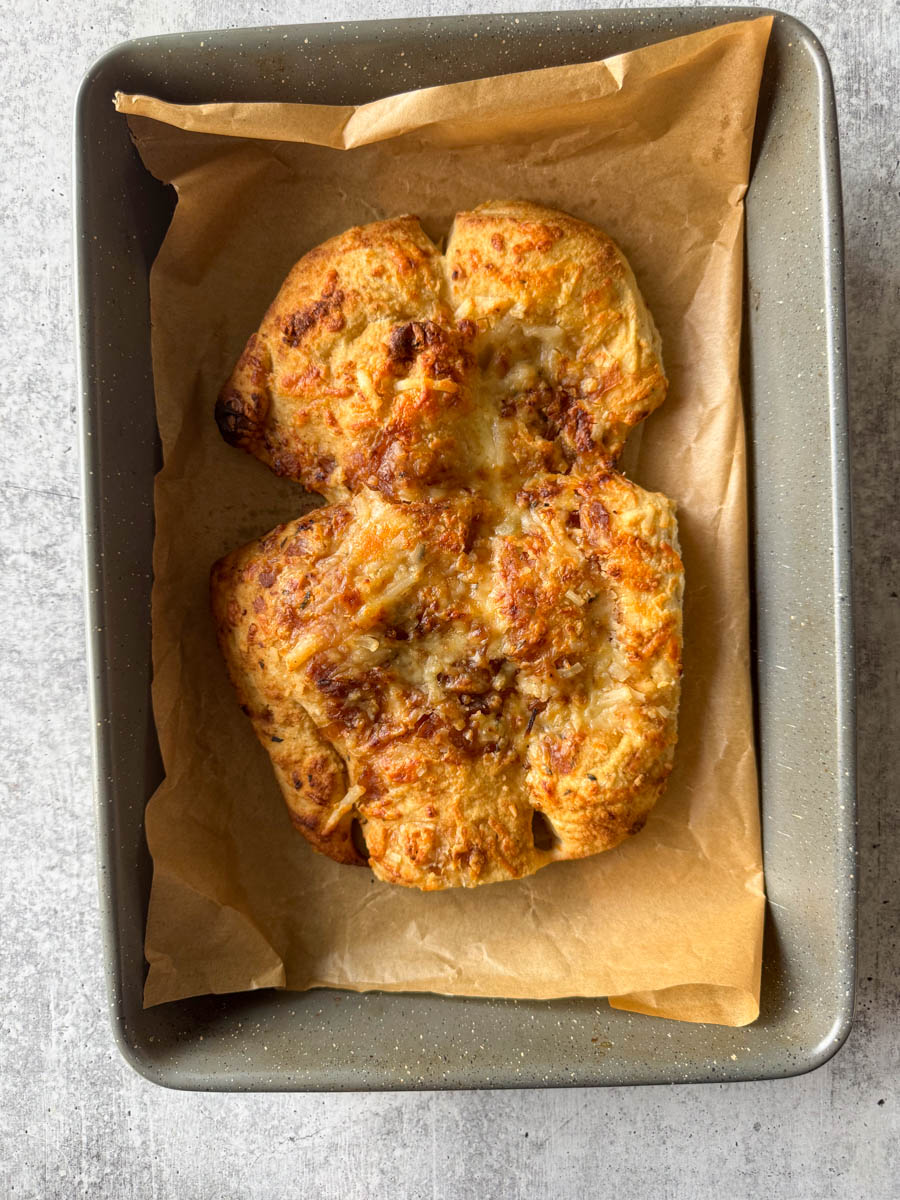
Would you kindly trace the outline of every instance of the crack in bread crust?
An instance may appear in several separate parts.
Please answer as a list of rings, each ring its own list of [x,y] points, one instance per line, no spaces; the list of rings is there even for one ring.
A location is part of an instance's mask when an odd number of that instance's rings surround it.
[[[682,572],[673,504],[627,480],[614,466],[630,429],[662,401],[665,391],[658,336],[622,254],[604,234],[564,214],[520,202],[486,205],[458,216],[443,257],[411,216],[351,230],[308,254],[292,271],[222,391],[216,416],[225,438],[324,496],[329,504],[228,555],[212,569],[212,600],[219,641],[239,697],[270,755],[295,825],[316,849],[342,862],[367,862],[382,880],[431,890],[522,877],[551,862],[608,850],[642,827],[672,768],[680,685]]]

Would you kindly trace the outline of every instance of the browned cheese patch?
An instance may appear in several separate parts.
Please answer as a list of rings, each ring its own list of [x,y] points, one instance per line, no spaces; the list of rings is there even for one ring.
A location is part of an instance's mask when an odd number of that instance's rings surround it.
[[[327,505],[231,553],[212,569],[212,600],[219,641],[240,701],[272,761],[294,825],[315,849],[345,863],[366,863],[384,881],[431,890],[520,878],[552,862],[607,850],[642,827],[672,768],[680,683],[682,570],[672,503],[629,482],[615,467],[627,435],[666,395],[658,336],[623,255],[604,234],[567,215],[512,201],[459,214],[443,255],[411,216],[353,229],[308,253],[293,269],[221,392],[215,416],[226,440],[325,497]]]

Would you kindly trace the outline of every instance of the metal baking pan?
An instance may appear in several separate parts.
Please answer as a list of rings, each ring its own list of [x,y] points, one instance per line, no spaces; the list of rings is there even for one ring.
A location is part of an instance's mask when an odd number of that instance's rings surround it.
[[[87,612],[101,888],[112,1021],[122,1053],[146,1077],[172,1087],[229,1090],[400,1089],[723,1081],[788,1076],[823,1064],[840,1046],[851,1024],[855,965],[854,696],[850,585],[850,529],[840,181],[834,98],[827,59],[814,35],[794,19],[778,14],[766,63],[747,216],[746,311],[743,372],[750,441],[755,683],[766,875],[769,901],[760,1019],[744,1029],[683,1024],[613,1011],[602,1001],[517,1002],[422,995],[260,991],[142,1008],[143,938],[151,869],[143,831],[144,805],[162,776],[150,701],[150,604],[153,476],[159,465],[151,370],[147,275],[171,216],[173,197],[145,171],[110,100],[116,88],[188,103],[214,99],[303,100],[334,104],[373,99],[390,91],[492,74],[590,60],[761,12],[750,8],[700,8],[467,17],[224,31],[142,39],[115,48],[90,69],[78,96],[75,133],[76,221]],[[293,51],[308,39],[307,52],[300,78]]]

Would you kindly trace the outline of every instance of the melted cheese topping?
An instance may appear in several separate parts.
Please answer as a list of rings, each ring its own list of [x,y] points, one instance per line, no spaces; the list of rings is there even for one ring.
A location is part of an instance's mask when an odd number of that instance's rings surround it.
[[[555,860],[597,853],[639,829],[671,770],[680,675],[682,573],[672,503],[629,482],[611,466],[630,428],[663,398],[658,338],[623,257],[602,233],[560,214],[523,204],[486,206],[458,217],[444,257],[410,217],[354,230],[315,251],[295,268],[222,393],[218,415],[225,435],[333,502],[226,557],[213,571],[212,595],[220,642],[243,705],[270,755],[295,823],[316,848],[343,862],[367,861],[381,879],[431,889],[519,877]],[[552,845],[535,835],[535,812],[552,830]]]

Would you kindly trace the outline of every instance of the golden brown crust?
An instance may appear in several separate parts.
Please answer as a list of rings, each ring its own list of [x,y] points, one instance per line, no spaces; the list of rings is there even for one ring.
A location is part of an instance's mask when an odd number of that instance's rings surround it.
[[[452,491],[476,481],[481,489],[500,482],[508,491],[538,471],[592,470],[617,459],[630,429],[663,401],[666,387],[656,331],[625,258],[608,237],[582,221],[525,202],[491,203],[457,216],[444,257],[411,216],[349,230],[306,255],[293,268],[221,392],[215,414],[224,438],[332,501],[365,485],[395,500]]]
[[[395,498],[406,498],[406,478],[430,487],[443,481],[449,441],[470,402],[464,383],[467,360],[463,341],[446,300],[441,255],[412,216],[349,230],[307,254],[290,273],[220,394],[215,416],[225,439],[255,454],[275,470],[334,500],[363,485],[372,486]]]
[[[672,504],[627,480],[610,465],[634,420],[665,393],[656,335],[622,255],[602,234],[564,215],[517,204],[486,206],[458,217],[444,260],[410,217],[350,231],[300,260],[224,388],[218,417],[229,439],[335,501],[227,556],[212,571],[212,601],[220,643],[242,703],[273,762],[295,824],[315,848],[343,862],[368,862],[380,879],[430,890],[521,877],[550,862],[607,850],[641,827],[671,770],[680,679],[682,573]]]
[[[454,310],[458,318],[475,322],[478,332],[473,350],[482,365],[483,391],[497,390],[504,398],[513,437],[556,441],[564,461],[586,471],[618,458],[630,430],[664,401],[666,389],[658,335],[625,258],[611,240],[599,230],[568,215],[522,201],[490,203],[457,216],[449,241],[446,259]]]
[[[397,505],[370,491],[312,513],[227,556],[213,571],[213,604],[220,641],[242,701],[273,761],[295,822],[317,849],[354,862],[350,825],[360,818],[371,865],[380,878],[430,889],[522,876],[555,859],[579,857],[611,847],[640,826],[661,790],[672,760],[680,667],[681,570],[671,504],[612,473],[596,478],[543,476],[521,491],[510,512],[474,496]],[[556,838],[551,848],[534,847],[533,810],[544,812]]]

